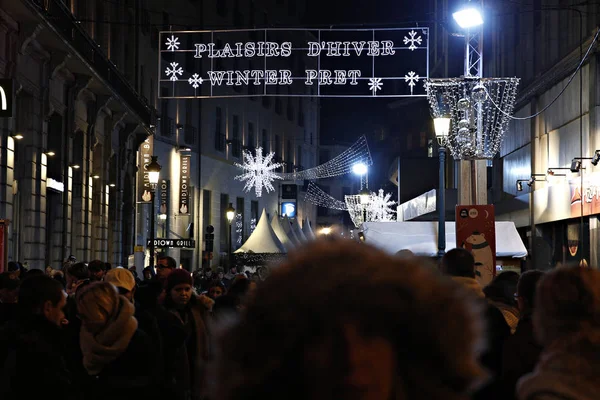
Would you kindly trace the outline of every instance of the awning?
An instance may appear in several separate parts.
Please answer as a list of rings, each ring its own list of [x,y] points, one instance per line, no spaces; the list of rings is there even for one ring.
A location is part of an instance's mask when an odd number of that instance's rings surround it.
[[[401,250],[407,249],[419,256],[433,257],[437,256],[438,221],[420,221],[418,222],[366,222],[363,226],[363,231],[365,242],[379,248],[388,253],[395,254]],[[522,258],[527,255],[527,251],[512,221],[496,221],[495,225],[496,229],[496,257],[503,257]],[[455,222],[446,222],[446,251],[456,247]]]

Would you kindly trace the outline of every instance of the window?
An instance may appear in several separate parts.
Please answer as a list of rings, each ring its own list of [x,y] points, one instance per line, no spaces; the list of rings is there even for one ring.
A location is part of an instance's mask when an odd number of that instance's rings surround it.
[[[234,115],[232,121],[232,143],[231,141],[232,149],[232,156],[239,158],[241,154],[241,149],[240,134],[239,117],[236,115]]]
[[[268,133],[266,129],[263,129],[262,132],[262,143],[263,155],[268,154],[270,150],[269,149],[269,140]]]
[[[220,251],[223,252],[228,250],[228,230],[229,226],[228,225],[228,221],[226,217],[226,210],[229,204],[229,195],[222,193],[220,196],[220,213],[219,217],[220,225],[219,223],[220,229],[220,233],[219,237],[220,241]]]
[[[302,164],[302,147],[300,146],[297,147],[296,164],[299,168],[300,169],[298,170],[303,169]]]
[[[251,122],[249,122],[248,125],[247,144],[247,148],[252,149],[256,146],[256,140],[254,130],[254,124]]]
[[[207,190],[203,190],[203,221],[204,227],[206,227],[211,224],[211,191]]]
[[[215,117],[215,150],[222,152],[225,150],[225,136],[223,133],[223,121],[222,108],[217,107]]]

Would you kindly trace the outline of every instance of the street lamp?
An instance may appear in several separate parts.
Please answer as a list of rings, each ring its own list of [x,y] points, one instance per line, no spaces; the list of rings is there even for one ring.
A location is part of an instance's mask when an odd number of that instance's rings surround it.
[[[150,267],[154,269],[154,254],[155,218],[155,190],[159,179],[159,175],[162,168],[160,164],[158,164],[157,160],[157,156],[152,156],[151,161],[146,167],[146,171],[148,174],[148,179],[151,189],[151,205],[150,236]]]
[[[360,162],[353,165],[352,169],[354,173],[361,176],[367,173],[368,169],[367,165],[361,162]]]
[[[368,189],[367,188],[363,188],[359,193],[360,204],[362,205],[363,209],[363,223],[366,222],[367,218],[367,206],[369,202],[370,198],[370,193]]]
[[[231,268],[233,263],[232,262],[233,258],[232,251],[232,237],[231,239],[232,231],[232,222],[235,216],[235,210],[232,205],[232,203],[229,203],[229,205],[226,209],[225,211],[227,220],[228,220],[229,224],[229,237],[228,242],[229,246],[229,268]]]
[[[479,7],[472,5],[469,0],[459,11],[453,13],[453,18],[461,28],[466,29],[475,27],[483,24],[483,18],[480,11]]]
[[[438,149],[439,161],[439,188],[437,197],[438,217],[438,257],[441,258],[445,253],[446,244],[445,229],[445,173],[446,145],[450,128],[451,119],[446,117],[434,118],[434,127],[437,140],[439,145]]]

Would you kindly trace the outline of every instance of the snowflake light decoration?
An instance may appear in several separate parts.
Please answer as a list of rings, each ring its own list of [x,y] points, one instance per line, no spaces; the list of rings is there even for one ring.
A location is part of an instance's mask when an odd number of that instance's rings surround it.
[[[164,44],[166,45],[168,50],[173,51],[174,51],[180,48],[179,47],[180,43],[178,38],[173,35],[169,38],[167,38],[167,42]]]
[[[412,29],[409,33],[410,38],[405,36],[403,40],[405,45],[410,43],[409,48],[409,50],[413,51],[419,47],[414,44],[416,44],[420,45],[422,42],[422,38],[421,36],[415,37],[417,34],[417,32],[413,30]]]
[[[184,70],[180,67],[177,66],[180,65],[176,62],[171,62],[170,65],[171,67],[166,69],[165,72],[168,77],[170,77],[169,79],[174,82],[178,80],[178,76],[176,75],[182,75]]]
[[[242,244],[242,240],[243,234],[242,235],[243,229],[243,215],[240,213],[236,213],[235,219],[236,221],[236,233],[237,237],[236,242],[239,246],[240,245]]]
[[[243,150],[243,164],[235,163],[235,166],[242,169],[246,172],[241,175],[235,176],[235,180],[245,181],[244,191],[249,192],[253,187],[257,197],[261,197],[263,188],[269,193],[275,190],[272,183],[275,179],[282,179],[281,176],[274,172],[275,169],[280,168],[283,164],[271,162],[275,154],[273,151],[263,157],[262,151],[262,147],[257,147],[255,157],[249,152]]]
[[[382,84],[383,86],[382,79],[383,78],[369,78],[369,91],[370,89],[373,93],[373,96],[375,96],[377,91],[382,90]]]
[[[383,189],[379,189],[378,194],[371,193],[369,201],[367,208],[367,212],[369,216],[368,220],[373,221],[390,221],[394,220],[393,216],[396,212],[391,207],[397,203],[390,200],[391,196],[390,192],[385,195]]]
[[[410,88],[411,94],[412,96],[414,87],[416,84],[420,79],[419,75],[418,75],[413,71],[411,71],[406,74],[404,78],[405,80],[408,84]]]
[[[196,89],[205,81],[196,73],[195,73],[188,79],[188,83],[195,89]]]

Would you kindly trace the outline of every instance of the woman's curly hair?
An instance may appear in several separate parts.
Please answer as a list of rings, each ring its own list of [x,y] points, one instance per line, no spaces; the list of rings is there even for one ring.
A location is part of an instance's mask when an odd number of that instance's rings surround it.
[[[391,343],[396,353],[397,381],[408,399],[462,399],[471,387],[485,375],[477,361],[481,345],[480,309],[460,287],[427,265],[428,261],[417,258],[403,259],[393,258],[370,246],[349,241],[328,241],[312,243],[292,253],[282,265],[274,269],[269,278],[260,286],[239,319],[229,325],[218,338],[214,372],[213,397],[226,400],[308,399],[308,385],[315,385],[315,377],[326,386],[316,388],[326,398],[336,398],[336,385],[342,381],[347,370],[342,325],[352,323],[364,337],[383,337]],[[307,359],[310,350],[321,349],[326,340],[334,347],[329,349],[331,357],[328,367]]]

